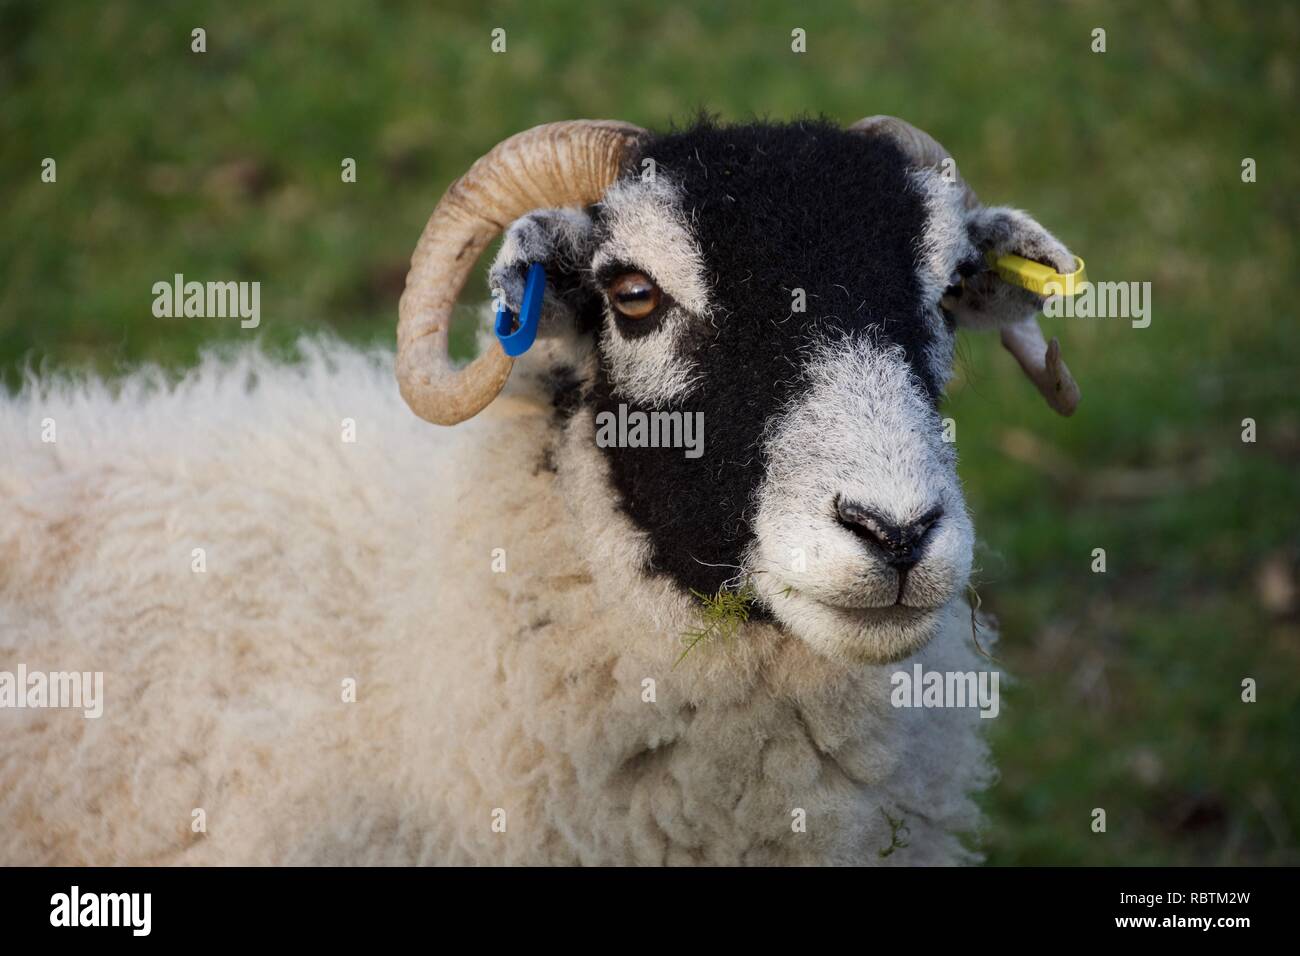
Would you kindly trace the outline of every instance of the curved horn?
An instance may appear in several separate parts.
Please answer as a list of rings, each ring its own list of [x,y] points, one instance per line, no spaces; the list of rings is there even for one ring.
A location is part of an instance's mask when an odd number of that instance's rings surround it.
[[[966,210],[974,209],[979,203],[974,191],[962,180],[952,156],[940,143],[927,133],[899,118],[887,115],[876,115],[860,120],[849,127],[850,131],[873,136],[883,136],[893,141],[916,166],[945,169],[945,161],[951,161],[951,170],[957,178],[956,183],[963,191],[963,203]]]
[[[645,132],[638,127],[615,121],[578,120],[545,124],[517,134],[496,145],[448,188],[431,215],[415,249],[399,306],[396,372],[402,396],[414,413],[428,421],[449,426],[466,420],[485,408],[503,388],[514,363],[494,341],[470,365],[457,370],[448,357],[448,334],[452,310],[476,260],[493,238],[515,219],[535,209],[595,204],[617,176],[627,149]]]

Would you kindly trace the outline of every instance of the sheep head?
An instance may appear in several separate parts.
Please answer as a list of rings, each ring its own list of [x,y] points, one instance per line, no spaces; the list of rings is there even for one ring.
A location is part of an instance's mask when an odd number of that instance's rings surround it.
[[[439,423],[457,422],[481,409],[503,385],[511,363],[493,342],[468,370],[452,371],[446,359],[446,319],[475,257],[502,225],[507,231],[489,280],[510,307],[518,309],[528,264],[544,262],[549,282],[540,334],[567,344],[522,361],[552,362],[559,424],[568,439],[561,446],[600,464],[573,471],[603,474],[604,490],[628,525],[628,552],[642,555],[639,572],[664,577],[679,589],[711,594],[742,581],[758,594],[759,612],[829,656],[879,663],[906,657],[935,634],[943,609],[963,593],[970,570],[973,532],[937,407],[952,370],[955,328],[996,329],[1054,408],[1068,415],[1078,395],[1055,342],[1046,344],[1034,320],[1040,301],[987,272],[987,256],[1012,252],[1071,272],[1074,258],[1046,229],[1016,209],[981,206],[935,140],[896,119],[873,117],[846,131],[821,122],[723,127],[708,122],[660,136],[620,124],[552,124],[505,141],[448,191],[422,236],[402,303],[398,364],[404,395],[417,413]],[[700,417],[708,430],[702,453],[598,440],[596,422],[631,410]]]

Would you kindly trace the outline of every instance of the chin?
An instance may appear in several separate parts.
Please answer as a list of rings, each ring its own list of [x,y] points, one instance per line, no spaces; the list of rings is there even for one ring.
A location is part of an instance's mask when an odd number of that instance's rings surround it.
[[[903,605],[876,607],[843,607],[825,603],[792,590],[788,590],[771,598],[771,611],[779,622],[818,653],[832,659],[846,662],[879,665],[889,664],[905,659],[923,648],[940,631],[944,606],[919,608]]]

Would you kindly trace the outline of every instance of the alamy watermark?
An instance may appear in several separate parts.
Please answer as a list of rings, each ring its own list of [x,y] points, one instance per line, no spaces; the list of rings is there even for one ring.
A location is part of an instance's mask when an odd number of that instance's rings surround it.
[[[918,663],[913,665],[912,671],[895,671],[891,677],[891,704],[897,708],[925,707],[979,708],[981,718],[995,718],[1000,710],[999,691],[1000,671],[927,671]]]
[[[696,459],[703,455],[704,432],[704,412],[630,411],[625,403],[619,403],[617,411],[600,411],[595,417],[597,446],[603,448],[613,447],[634,448],[683,448],[685,458]]]
[[[29,671],[25,664],[19,664],[16,672],[0,671],[0,708],[24,709],[29,708],[82,709],[84,718],[97,719],[103,714],[103,672],[59,671],[55,672]]]
[[[260,323],[260,282],[212,281],[207,282],[185,281],[183,274],[176,273],[172,282],[160,281],[153,284],[152,291],[154,298],[152,309],[153,315],[158,318],[220,318],[239,317],[241,328],[249,329],[257,328]]]
[[[57,893],[50,897],[51,910],[49,921],[52,927],[117,927],[130,928],[134,937],[148,936],[151,931],[151,892],[114,893],[104,892],[82,892],[79,886],[74,884],[67,893]]]
[[[1083,282],[1077,295],[1070,296],[1062,295],[1063,288],[1059,283],[1049,282],[1043,289],[1049,295],[1043,306],[1043,314],[1050,318],[1129,318],[1133,328],[1147,328],[1151,322],[1151,282],[1141,282]]]

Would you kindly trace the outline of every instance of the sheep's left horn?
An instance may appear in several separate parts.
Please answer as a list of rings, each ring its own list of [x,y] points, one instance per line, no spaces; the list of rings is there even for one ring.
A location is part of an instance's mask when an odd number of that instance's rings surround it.
[[[913,165],[923,168],[935,168],[945,173],[951,171],[954,184],[963,190],[963,203],[966,209],[974,209],[979,203],[974,192],[961,178],[951,154],[929,134],[899,118],[887,115],[876,115],[860,120],[849,127],[850,131],[872,136],[880,136],[888,138],[901,148]]]
[[[494,341],[468,366],[457,370],[448,357],[448,335],[453,307],[481,251],[513,220],[535,209],[589,205],[598,201],[617,176],[628,149],[645,131],[622,122],[581,120],[545,124],[514,135],[495,146],[449,187],[433,212],[414,251],[404,291],[400,299],[396,372],[402,397],[416,414],[432,423],[452,425],[472,417],[489,404],[503,388],[514,363]]]

